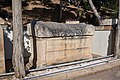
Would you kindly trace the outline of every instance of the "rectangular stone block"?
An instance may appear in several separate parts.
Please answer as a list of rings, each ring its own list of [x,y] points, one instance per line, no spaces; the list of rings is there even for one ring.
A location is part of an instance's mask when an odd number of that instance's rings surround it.
[[[37,40],[37,63],[39,67],[45,65],[46,65],[46,49],[47,45],[46,42],[48,41],[44,40]]]
[[[62,37],[58,38],[39,38],[35,39],[37,40],[37,66],[39,67],[48,65],[57,64],[65,62],[69,62],[72,61],[85,59],[92,58],[91,49],[91,43],[92,37],[90,36],[81,36],[79,37],[72,37],[60,38]]]
[[[65,62],[65,58],[64,51],[58,51],[56,52],[47,52],[46,55],[46,61],[47,65],[60,63]]]
[[[65,49],[76,49],[82,47],[90,47],[91,45],[91,37],[89,36],[90,37],[84,36],[83,37],[79,38],[81,37],[75,38],[77,37],[73,38],[69,38],[65,39]]]
[[[70,38],[65,40],[66,42],[65,41],[66,44],[65,49],[76,49],[80,47],[80,39],[73,38]]]
[[[51,38],[47,40],[47,51],[60,51],[65,49],[65,40],[60,38],[55,39],[57,38]]]
[[[5,59],[4,48],[4,44],[3,31],[2,27],[0,27],[0,66],[1,64],[0,69],[0,73],[4,73],[5,71]]]
[[[66,61],[70,61],[79,60],[83,59],[92,58],[92,54],[90,54],[90,50],[88,46],[87,48],[76,49],[70,50],[66,50],[65,53],[65,57]]]

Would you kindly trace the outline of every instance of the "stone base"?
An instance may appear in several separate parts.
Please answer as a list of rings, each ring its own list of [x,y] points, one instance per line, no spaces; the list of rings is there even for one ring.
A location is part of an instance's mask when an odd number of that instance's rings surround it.
[[[64,38],[49,38],[45,39],[39,38],[37,40],[37,66],[38,67],[49,65],[61,63],[68,62],[72,61],[85,59],[92,58],[91,46],[91,42],[92,38],[91,36],[80,36],[82,37],[78,36],[80,37],[76,37],[72,38],[74,37],[70,38],[72,37]]]
[[[3,30],[1,26],[0,29],[0,73],[4,73],[5,71],[5,60],[4,47],[3,34]]]

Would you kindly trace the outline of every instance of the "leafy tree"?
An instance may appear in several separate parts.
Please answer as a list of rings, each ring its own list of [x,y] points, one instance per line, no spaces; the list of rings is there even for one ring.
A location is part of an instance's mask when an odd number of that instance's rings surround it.
[[[120,0],[102,0],[103,4],[102,2],[102,6],[115,10],[118,10],[119,6],[118,8],[118,1]]]

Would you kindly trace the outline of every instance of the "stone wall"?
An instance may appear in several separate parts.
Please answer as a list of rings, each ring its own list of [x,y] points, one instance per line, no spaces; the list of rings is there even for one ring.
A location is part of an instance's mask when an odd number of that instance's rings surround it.
[[[5,71],[5,60],[4,47],[4,43],[3,34],[3,30],[1,26],[0,27],[0,73],[4,73]]]

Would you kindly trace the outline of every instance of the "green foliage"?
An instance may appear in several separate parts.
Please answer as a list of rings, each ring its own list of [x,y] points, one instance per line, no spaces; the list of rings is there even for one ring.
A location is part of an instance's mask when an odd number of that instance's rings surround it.
[[[108,9],[105,11],[108,11],[109,12],[111,17],[113,17],[117,18],[118,14],[119,4],[119,0],[104,0],[102,6]]]
[[[114,10],[118,10],[118,2],[119,4],[118,0],[107,0],[103,1],[102,7],[103,6],[107,8],[113,9]]]
[[[83,0],[83,6],[84,10],[90,10],[91,9],[89,4],[88,0]]]
[[[46,5],[52,2],[50,1],[52,0],[43,0],[44,5]]]
[[[83,0],[83,2],[88,2],[88,0]]]

